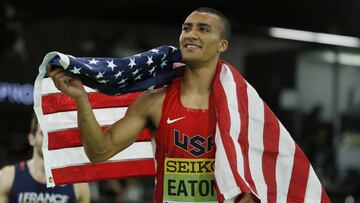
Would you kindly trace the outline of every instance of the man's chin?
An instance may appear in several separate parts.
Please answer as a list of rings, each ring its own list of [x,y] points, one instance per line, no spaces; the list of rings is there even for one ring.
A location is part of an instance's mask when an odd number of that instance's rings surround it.
[[[193,57],[183,57],[181,61],[183,63],[187,64],[191,64],[198,61],[197,58]]]

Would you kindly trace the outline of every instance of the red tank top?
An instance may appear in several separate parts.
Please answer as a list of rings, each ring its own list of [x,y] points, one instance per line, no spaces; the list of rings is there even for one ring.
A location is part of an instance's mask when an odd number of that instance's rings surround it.
[[[163,104],[161,119],[154,137],[156,146],[155,155],[157,172],[156,175],[156,182],[154,198],[154,202],[217,202],[216,196],[215,181],[213,172],[214,168],[215,146],[214,142],[215,126],[215,120],[210,119],[210,111],[206,109],[190,109],[183,106],[180,100],[180,79],[173,82],[168,88],[166,94]]]

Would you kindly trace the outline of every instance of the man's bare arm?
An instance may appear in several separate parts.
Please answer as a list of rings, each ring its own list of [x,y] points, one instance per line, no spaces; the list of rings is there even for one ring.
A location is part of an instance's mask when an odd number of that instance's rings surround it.
[[[9,197],[11,188],[13,184],[15,173],[15,167],[13,166],[6,166],[0,170],[0,202],[3,203],[8,203],[9,201]]]
[[[82,101],[85,104],[78,104],[78,120],[79,128],[81,132],[86,152],[89,158],[93,162],[98,162],[105,161],[135,142],[138,136],[145,127],[147,123],[148,119],[146,107],[146,104],[148,100],[145,95],[141,95],[136,100],[128,109],[124,117],[113,124],[106,132],[102,133],[91,108],[88,100]]]

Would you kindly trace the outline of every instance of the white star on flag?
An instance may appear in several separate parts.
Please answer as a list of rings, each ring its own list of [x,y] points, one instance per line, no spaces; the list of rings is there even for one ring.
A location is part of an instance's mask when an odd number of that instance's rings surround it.
[[[149,60],[145,63],[148,64],[149,67],[153,62],[152,57],[151,55],[151,57],[147,57],[148,59]]]
[[[167,55],[165,53],[164,55],[161,59],[162,62],[166,57]]]
[[[103,80],[105,79],[101,80],[98,82],[106,84],[109,80]]]
[[[124,78],[119,82],[116,84],[122,84],[126,82],[127,78],[124,79]]]
[[[72,70],[69,70],[74,74],[80,74],[80,72],[81,68],[78,68],[74,66]]]
[[[173,52],[177,50],[177,48],[173,46],[168,46],[172,49],[172,53]]]
[[[139,75],[134,79],[136,80],[140,80],[142,75],[141,73],[140,75]]]
[[[137,69],[133,72],[132,73],[134,77],[139,71],[139,69]]]
[[[166,63],[167,61],[166,60],[162,62],[160,66],[162,67],[160,68],[162,68],[167,65]]]
[[[109,61],[105,61],[109,64],[108,65],[107,67],[111,68],[113,72],[114,67],[116,67],[116,66],[113,62],[113,60]]]
[[[135,59],[131,59],[130,57],[130,64],[129,62],[128,67],[129,65],[132,70],[133,66],[136,66]]]
[[[153,49],[150,51],[158,54],[159,50],[155,49]]]
[[[116,78],[116,79],[122,75],[123,71],[119,71],[118,73],[113,76]]]
[[[98,61],[94,58],[91,60],[89,60],[90,65],[91,64],[95,64],[95,65],[100,61]]]
[[[153,66],[155,67],[151,67],[153,68],[149,70],[150,75],[151,74],[156,70],[154,69],[158,66]]]
[[[102,78],[104,73],[106,72],[97,72],[99,73],[95,76],[96,78],[97,79]]]

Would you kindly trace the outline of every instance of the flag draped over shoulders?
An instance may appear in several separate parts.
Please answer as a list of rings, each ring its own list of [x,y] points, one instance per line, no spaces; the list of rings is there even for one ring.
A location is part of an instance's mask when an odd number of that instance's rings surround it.
[[[215,176],[218,188],[221,195],[220,199],[222,200],[231,198],[242,192],[252,192],[263,202],[330,202],[330,201],[314,171],[305,155],[278,119],[263,101],[255,90],[240,74],[236,69],[224,61],[220,60],[218,66],[217,73],[214,80],[212,90],[212,100],[215,106],[217,119],[216,133],[215,138],[216,151],[215,160]]]
[[[45,65],[49,63],[63,68],[70,73],[78,76],[87,87],[88,96],[96,118],[103,130],[120,118],[124,116],[126,109],[142,91],[159,87],[168,84],[172,79],[182,76],[183,69],[179,68],[173,68],[181,58],[180,50],[170,46],[162,46],[134,56],[122,58],[91,58],[87,57],[79,58],[55,52],[48,53],[39,69],[39,74],[35,83],[35,94],[34,108],[44,134],[43,152],[48,186],[59,185],[69,183],[94,181],[115,178],[146,175],[153,175],[155,171],[149,132],[145,128],[136,142],[126,149],[104,163],[91,164],[84,152],[77,127],[76,108],[73,100],[56,89],[51,79],[47,77]],[[224,61],[220,60],[212,88],[212,92],[210,100],[216,111],[216,118],[217,122],[215,140],[216,149],[215,162],[215,176],[219,193],[219,201],[228,200],[243,192],[251,192],[263,202],[330,202],[307,158],[281,123],[266,104],[262,100],[252,86],[230,65]]]

